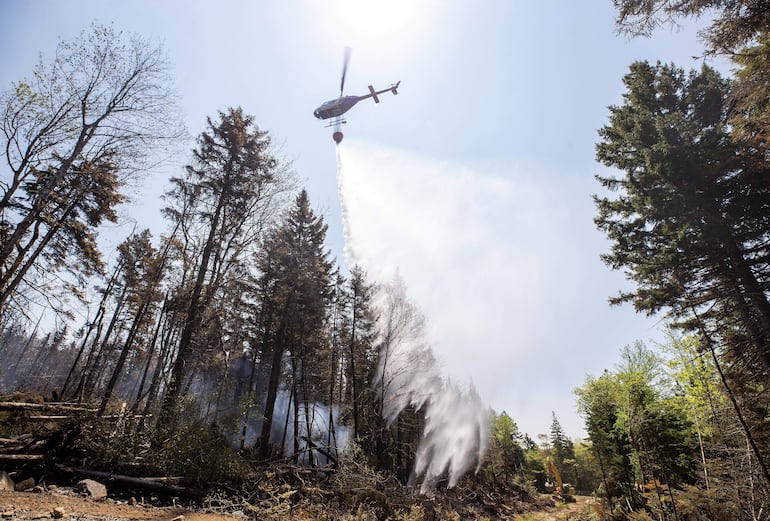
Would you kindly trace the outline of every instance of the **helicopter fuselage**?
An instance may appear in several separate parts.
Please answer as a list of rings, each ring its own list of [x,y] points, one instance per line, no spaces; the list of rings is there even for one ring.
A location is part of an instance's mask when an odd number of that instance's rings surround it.
[[[349,110],[359,101],[365,97],[357,96],[341,96],[341,97],[325,102],[314,111],[314,116],[320,119],[327,119],[341,116]]]

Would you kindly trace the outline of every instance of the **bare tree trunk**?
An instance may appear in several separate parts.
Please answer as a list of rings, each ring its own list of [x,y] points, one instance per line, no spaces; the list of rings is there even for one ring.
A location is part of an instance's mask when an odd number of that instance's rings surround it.
[[[136,313],[129,332],[118,359],[113,369],[112,374],[104,392],[97,416],[102,416],[106,409],[117,382],[122,372],[125,362],[132,347],[136,335],[139,330],[151,303],[148,297],[140,306]]]
[[[334,432],[334,417],[333,415],[335,384],[337,368],[336,335],[334,330],[332,336],[329,375],[329,413],[328,418],[327,449],[331,450],[332,437]],[[336,330],[337,324],[337,319],[336,314],[332,328]]]
[[[61,388],[60,395],[63,399],[65,397],[71,379],[83,355],[88,344],[88,340],[92,331],[93,331],[96,326],[96,321],[101,320],[101,316],[104,311],[104,309],[101,305],[93,321],[90,322],[87,330],[77,354]]]
[[[277,340],[273,346],[270,380],[269,380],[260,440],[260,449],[262,458],[267,458],[269,451],[270,434],[273,420],[274,409],[280,378],[281,367],[284,349],[286,332],[287,326],[288,312],[294,297],[294,289],[293,287],[285,302],[283,307],[279,331],[277,336]]]
[[[120,316],[127,292],[127,288],[124,286],[106,332],[97,352],[94,360],[87,377],[84,370],[83,377],[77,391],[79,404],[83,399],[87,388],[89,396],[94,389],[95,377],[96,370],[100,365],[101,359],[116,325]]]
[[[251,408],[256,406],[256,401],[260,395],[257,391],[256,387],[257,383],[256,381],[258,370],[257,361],[259,361],[259,368],[266,366],[265,360],[265,356],[268,344],[268,336],[269,334],[266,322],[272,311],[272,301],[265,302],[264,296],[260,307],[257,331],[261,333],[259,350],[253,348],[251,369],[247,387],[247,406],[244,413],[240,450],[243,450],[245,445]]]
[[[294,409],[293,414],[293,426],[294,430],[293,443],[293,449],[294,453],[293,458],[294,462],[297,463],[300,449],[299,445],[300,437],[299,407],[300,403],[297,391],[298,389],[296,375],[296,362],[293,356],[292,359],[292,378],[293,400]]]
[[[179,343],[177,357],[172,369],[171,377],[168,383],[161,413],[161,422],[168,423],[171,419],[173,409],[177,404],[181,383],[185,375],[192,354],[193,344],[193,335],[198,329],[202,311],[201,300],[204,283],[208,269],[210,260],[214,247],[216,232],[225,203],[226,196],[228,191],[225,186],[219,196],[210,227],[208,237],[203,250],[201,261],[185,318],[184,325]]]
[[[149,389],[148,388],[147,397],[143,411],[143,417],[146,419],[156,402],[161,386],[164,371],[167,365],[171,363],[171,357],[170,352],[173,351],[174,341],[174,334],[178,329],[174,327],[176,316],[176,311],[173,311],[169,317],[167,312],[163,320],[165,329],[162,335],[161,348]],[[143,422],[140,426],[142,426],[147,422]]]
[[[287,437],[289,422],[292,415],[293,402],[294,396],[295,387],[292,381],[292,385],[290,387],[289,395],[287,401],[285,417],[282,436],[281,447],[281,457],[285,454],[286,441]],[[294,432],[294,437],[296,437],[298,433]]]
[[[142,398],[143,392],[155,352],[158,336],[159,336],[163,321],[163,317],[167,309],[168,303],[168,290],[165,295],[163,305],[158,316],[156,325],[147,355],[147,361],[145,364],[141,380],[139,384],[134,403],[132,404],[131,411],[136,411]],[[160,360],[158,360],[158,364],[160,364]]]
[[[224,390],[227,384],[230,356],[229,358],[229,352],[225,354],[225,360],[223,372],[220,382],[218,391],[216,401],[214,416],[215,421],[219,419],[221,414],[221,403]]]

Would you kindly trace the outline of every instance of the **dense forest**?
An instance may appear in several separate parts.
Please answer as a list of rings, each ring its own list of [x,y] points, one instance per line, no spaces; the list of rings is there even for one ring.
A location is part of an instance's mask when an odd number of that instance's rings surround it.
[[[763,1],[615,0],[618,31],[637,38],[684,18],[714,16],[703,36],[705,56],[728,55],[738,69],[729,79],[707,65],[688,72],[673,64],[634,62],[625,78],[622,104],[612,106],[596,147],[598,161],[610,169],[598,177],[595,225],[611,242],[603,261],[632,281],[631,289],[610,299],[611,304],[631,303],[638,312],[667,317],[669,336],[660,346],[634,342],[619,348],[619,362],[599,376],[588,376],[574,394],[588,437],[570,439],[554,413],[548,433],[532,438],[507,413],[488,410],[473,389],[459,388],[439,375],[426,335],[425,319],[400,279],[374,284],[361,267],[341,267],[325,247],[327,226],[255,117],[236,106],[209,117],[191,152],[178,150],[185,136],[164,50],[145,38],[96,24],[77,40],[61,42],[52,62],[39,64],[31,78],[12,83],[0,97],[3,161],[0,184],[0,436],[10,441],[35,423],[17,412],[24,404],[63,404],[81,412],[56,426],[60,437],[47,436],[50,462],[88,461],[90,469],[129,475],[183,475],[212,490],[239,491],[273,506],[302,501],[325,503],[330,494],[366,519],[366,508],[379,518],[456,519],[462,503],[479,505],[466,516],[508,519],[538,503],[539,493],[567,502],[575,495],[594,495],[598,501],[572,519],[770,520],[770,7]],[[97,234],[103,224],[116,221],[132,185],[170,154],[185,164],[163,197],[164,234],[134,229],[113,252],[104,251]],[[453,498],[443,512],[416,499],[438,493]],[[273,516],[267,506],[254,515]]]

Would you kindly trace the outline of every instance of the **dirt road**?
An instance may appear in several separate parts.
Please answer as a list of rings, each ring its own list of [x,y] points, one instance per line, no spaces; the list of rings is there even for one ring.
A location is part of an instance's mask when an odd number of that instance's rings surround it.
[[[521,521],[576,521],[582,519],[590,519],[587,514],[592,511],[591,504],[596,500],[590,496],[575,496],[576,502],[572,503],[558,503],[555,508],[544,511],[526,514],[521,517]],[[579,516],[580,513],[587,513],[584,518]]]

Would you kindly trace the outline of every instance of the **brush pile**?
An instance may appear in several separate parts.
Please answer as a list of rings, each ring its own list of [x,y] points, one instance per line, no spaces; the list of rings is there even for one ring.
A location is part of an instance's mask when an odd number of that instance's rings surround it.
[[[137,419],[122,414],[98,418],[95,409],[73,403],[44,403],[40,400],[18,397],[14,401],[0,402],[0,489],[6,479],[6,489],[47,491],[49,486],[71,486],[74,491],[91,498],[108,496],[125,500],[138,497],[166,506],[181,501],[223,514],[243,512],[255,518],[281,521],[306,516],[323,519],[334,513],[356,519],[418,519],[424,521],[463,519],[505,520],[542,506],[522,487],[487,477],[483,471],[466,477],[454,488],[446,489],[446,481],[440,481],[436,489],[427,495],[373,469],[356,446],[351,443],[340,459],[324,467],[304,467],[288,459],[275,458],[269,462],[259,462],[250,451],[237,452],[226,446],[211,426],[180,431],[163,443],[163,449],[154,449],[150,436],[136,431]]]

